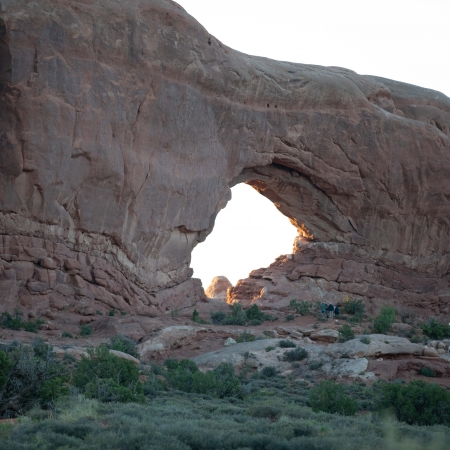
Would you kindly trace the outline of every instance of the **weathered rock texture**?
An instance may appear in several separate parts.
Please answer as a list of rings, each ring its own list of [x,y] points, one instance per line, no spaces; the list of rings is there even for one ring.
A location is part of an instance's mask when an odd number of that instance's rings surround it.
[[[241,289],[259,289],[279,299],[291,293],[274,285],[273,274],[296,290],[306,286],[318,296],[354,293],[389,300],[393,298],[429,305],[432,312],[447,312],[450,299],[449,251],[450,247],[450,100],[438,92],[371,76],[361,76],[347,69],[278,62],[239,53],[221,44],[179,6],[170,0],[13,0],[0,0],[0,240],[2,309],[18,306],[39,310],[41,303],[60,305],[88,298],[99,308],[123,308],[143,314],[158,314],[180,305],[191,304],[203,296],[199,282],[191,279],[190,259],[191,249],[211,232],[216,216],[230,198],[230,186],[245,181],[271,200],[296,225],[306,244],[298,242],[294,257],[279,259],[272,267],[253,276],[249,286],[238,286],[232,295],[239,300]]]
[[[206,296],[210,298],[214,298],[224,300],[227,298],[227,291],[232,285],[230,281],[226,277],[222,276],[214,277],[209,286],[205,291]]]

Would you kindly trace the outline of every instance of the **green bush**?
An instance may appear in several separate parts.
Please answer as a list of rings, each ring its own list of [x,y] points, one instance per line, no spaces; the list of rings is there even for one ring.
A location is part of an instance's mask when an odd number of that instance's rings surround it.
[[[406,385],[402,385],[394,383],[383,385],[382,394],[381,407],[393,410],[398,420],[411,424],[428,426],[438,424],[450,426],[450,392],[436,384],[426,383],[420,380],[413,381]]]
[[[391,327],[395,320],[396,311],[394,307],[388,306],[383,306],[379,315],[375,318],[374,323],[374,331],[377,333],[383,334],[390,331]]]
[[[354,339],[355,336],[353,330],[352,330],[350,325],[346,324],[345,324],[338,330],[339,334],[339,342],[345,342]]]
[[[80,336],[86,336],[91,335],[92,331],[91,327],[87,325],[81,325],[80,328]]]
[[[200,317],[198,312],[195,308],[193,312],[191,318],[193,322],[201,324],[208,324],[208,322],[204,319]]]
[[[358,409],[358,404],[354,399],[346,395],[342,386],[330,380],[322,380],[319,385],[312,389],[310,393],[310,400],[311,406],[314,412],[322,411],[329,413],[336,413],[341,415],[350,416],[355,415]]]
[[[296,299],[292,299],[290,302],[289,307],[295,311],[297,313],[303,316],[309,315],[311,310],[312,304],[311,302],[303,301],[297,301]]]
[[[278,346],[281,348],[295,348],[296,346],[296,344],[291,340],[280,340]]]
[[[293,314],[288,314],[286,317],[286,321],[291,321],[295,320],[295,315]]]
[[[268,314],[261,312],[256,304],[252,305],[249,309],[245,311],[240,303],[236,302],[230,306],[230,313],[219,312],[211,313],[211,320],[213,324],[228,325],[246,325],[248,322],[252,325],[256,326],[261,324],[265,321],[272,321],[277,320],[277,318]]]
[[[277,348],[273,346],[269,346],[265,348],[265,351],[268,352],[276,349]]]
[[[38,319],[34,321],[22,321],[23,314],[20,309],[16,308],[13,315],[7,312],[3,312],[1,316],[0,322],[0,326],[3,328],[15,330],[24,330],[30,332],[37,333],[40,327],[45,321]]]
[[[342,312],[356,316],[361,318],[364,317],[365,313],[365,305],[362,299],[356,299],[349,297],[345,297],[342,304]]]
[[[68,393],[67,383],[68,379],[66,367],[56,359],[52,349],[40,339],[35,339],[30,346],[15,343],[7,347],[4,351],[0,351],[0,418],[14,417],[27,411],[36,405],[48,408],[52,406],[54,401],[60,396]]]
[[[109,313],[108,314],[108,315],[113,317],[114,315],[115,317],[115,311],[114,309],[110,309]]]
[[[435,377],[436,375],[434,371],[430,368],[426,366],[423,366],[420,371],[419,374],[428,377]]]
[[[123,402],[141,402],[145,399],[142,394],[143,390],[142,385],[139,381],[139,371],[133,363],[111,354],[107,346],[103,344],[94,349],[88,349],[89,357],[82,357],[72,375],[72,384],[76,387],[82,389],[85,394],[88,398],[96,398],[102,402],[116,401]]]
[[[199,370],[196,364],[192,361],[186,359],[179,362],[175,360],[168,360],[165,364],[167,368],[166,378],[169,388],[178,390],[189,393],[206,394],[215,397],[221,398],[235,396],[239,396],[241,392],[240,382],[234,371],[232,364],[221,363],[216,369],[204,373]]]
[[[73,338],[73,336],[70,332],[64,331],[61,336],[61,337],[66,338]]]
[[[367,345],[370,344],[371,341],[370,338],[366,337],[363,337],[359,340],[363,343]]]
[[[266,377],[270,378],[274,377],[278,375],[278,370],[273,366],[266,366],[261,370],[261,374]]]
[[[251,342],[255,341],[255,336],[245,330],[245,331],[238,336],[237,335],[236,342],[238,343],[247,342]]]
[[[224,312],[221,311],[217,312],[213,312],[210,314],[212,323],[215,324],[225,325],[228,315]]]
[[[424,335],[428,336],[431,339],[439,340],[441,339],[450,338],[450,325],[436,321],[437,319],[431,318],[428,323],[422,324],[421,327]]]
[[[291,362],[300,361],[308,357],[308,354],[306,350],[300,347],[298,347],[293,350],[287,351],[286,351],[283,356],[283,360]]]
[[[113,350],[122,351],[120,352],[126,353],[137,358],[140,356],[136,349],[136,343],[131,339],[125,336],[121,335],[117,335],[110,338],[110,343],[109,341],[108,347]]]

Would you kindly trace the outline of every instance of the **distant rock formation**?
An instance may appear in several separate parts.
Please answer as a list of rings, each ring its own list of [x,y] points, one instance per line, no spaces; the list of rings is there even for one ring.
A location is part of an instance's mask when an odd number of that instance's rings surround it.
[[[189,305],[203,298],[200,280],[191,279],[190,257],[192,249],[212,231],[216,216],[230,198],[230,187],[244,181],[271,200],[297,227],[300,237],[294,255],[281,258],[269,268],[255,273],[232,290],[232,297],[239,300],[241,289],[265,294],[268,302],[280,301],[305,289],[312,298],[338,297],[350,293],[382,301],[398,301],[426,306],[428,312],[449,314],[450,290],[450,99],[435,91],[371,76],[361,76],[350,70],[274,61],[242,54],[221,44],[177,4],[169,0],[48,0],[41,2],[0,0],[0,309],[24,308],[38,315],[43,309],[88,309],[104,311],[114,308],[151,316]]]
[[[227,296],[227,290],[233,286],[228,279],[224,276],[215,276],[206,290],[205,293],[208,298],[214,298],[222,300],[226,300]]]

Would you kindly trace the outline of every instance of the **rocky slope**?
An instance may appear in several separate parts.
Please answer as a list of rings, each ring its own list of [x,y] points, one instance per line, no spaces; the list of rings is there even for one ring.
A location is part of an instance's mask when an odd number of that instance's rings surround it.
[[[449,252],[450,248],[450,100],[438,92],[371,76],[362,76],[346,69],[279,62],[238,53],[219,42],[177,4],[169,0],[38,0],[0,0],[0,308],[7,311],[19,307],[35,315],[65,312],[91,315],[114,308],[141,315],[158,315],[205,298],[199,281],[191,279],[190,253],[213,229],[215,217],[230,198],[230,186],[245,181],[271,200],[298,227],[299,237],[294,255],[282,258],[266,271],[259,271],[231,292],[232,300],[277,302],[303,290],[316,299],[342,297],[346,292],[368,297],[374,300],[426,306],[426,311],[448,315],[450,296]]]

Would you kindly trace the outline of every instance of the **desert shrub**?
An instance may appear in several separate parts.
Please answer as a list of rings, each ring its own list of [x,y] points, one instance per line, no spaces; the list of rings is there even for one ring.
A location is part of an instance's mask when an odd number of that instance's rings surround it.
[[[281,405],[274,402],[267,402],[260,404],[255,405],[251,407],[247,410],[247,414],[253,417],[260,418],[267,418],[273,421],[277,419],[282,415],[283,409]]]
[[[191,318],[193,322],[201,324],[208,324],[208,322],[204,319],[200,317],[198,312],[195,308],[192,314],[192,318]]]
[[[1,316],[0,322],[0,326],[3,328],[15,330],[24,330],[30,332],[37,333],[40,326],[45,322],[39,318],[34,321],[22,321],[23,314],[20,309],[16,308],[12,315],[7,312],[3,312]]]
[[[222,325],[226,324],[226,321],[228,316],[225,312],[219,311],[217,312],[211,312],[210,317],[211,315],[211,320],[213,324],[218,324]]]
[[[80,336],[86,336],[91,335],[92,331],[91,327],[87,325],[81,325],[80,328]]]
[[[339,334],[339,342],[345,342],[349,340],[354,339],[355,336],[353,330],[352,330],[350,325],[346,324],[345,324],[338,330]]]
[[[286,321],[291,321],[295,320],[295,315],[293,314],[288,314],[286,317]]]
[[[105,402],[111,401],[128,402],[134,401],[139,402],[144,401],[143,390],[142,385],[139,381],[139,371],[133,363],[111,354],[107,346],[103,344],[96,348],[88,350],[89,357],[83,357],[72,374],[72,384],[76,387],[82,389],[85,394],[88,398],[96,398],[100,401]]]
[[[296,346],[296,344],[291,340],[280,340],[278,346],[281,348],[295,348]]]
[[[131,339],[123,335],[117,335],[110,338],[108,346],[110,349],[120,351],[128,354],[137,358],[140,356],[136,349],[136,343]]]
[[[437,424],[450,425],[450,392],[436,384],[426,383],[420,380],[417,380],[405,385],[394,383],[383,385],[382,392],[381,407],[387,408],[393,410],[398,420],[411,424],[420,425],[433,425]]]
[[[321,368],[323,366],[324,362],[322,361],[318,361],[311,363],[309,366],[309,370],[317,370]]]
[[[370,344],[371,341],[370,338],[364,336],[364,337],[361,338],[360,341],[365,344],[367,345]]]
[[[215,397],[222,398],[240,395],[241,390],[239,378],[235,374],[233,366],[230,364],[223,363],[213,370],[205,373],[201,372],[193,361],[185,360],[179,362],[175,360],[169,360],[165,363],[167,368],[166,380],[170,388],[190,393],[205,394]]]
[[[245,330],[244,332],[237,336],[236,341],[238,343],[247,342],[251,342],[255,341],[255,336]]]
[[[107,314],[112,317],[115,316],[115,311],[114,309],[110,309],[109,313]]]
[[[394,307],[390,306],[383,306],[379,315],[375,318],[374,323],[374,331],[377,333],[383,334],[391,330],[391,327],[395,320],[396,311]]]
[[[297,313],[303,316],[308,315],[310,314],[312,303],[307,301],[299,301],[293,298],[290,302],[289,307],[295,311]]]
[[[57,360],[51,348],[40,339],[36,339],[28,346],[16,343],[7,347],[5,351],[0,351],[0,418],[14,417],[27,411],[38,404],[46,408],[51,407],[53,403],[59,396],[67,394],[69,391],[67,386],[68,376],[65,366]]]
[[[447,450],[450,439],[450,429],[446,427],[417,427],[390,421],[386,423],[377,416],[369,414],[351,417],[312,411],[308,406],[310,389],[305,381],[288,381],[280,377],[270,378],[262,377],[245,380],[245,387],[249,389],[244,398],[227,397],[223,399],[203,394],[187,393],[174,390],[162,391],[147,404],[113,403],[100,403],[94,399],[86,399],[81,396],[69,396],[59,400],[51,418],[34,422],[26,419],[11,429],[0,443],[1,450],[95,450],[99,449],[154,450],[208,450],[212,449],[231,450],[361,450],[397,449],[432,450]],[[359,395],[365,392],[364,388],[356,385],[351,394]]]
[[[343,312],[347,314],[350,314],[361,318],[364,317],[365,311],[365,305],[362,299],[355,299],[348,296],[346,296],[343,300],[342,307],[341,307]]]
[[[244,325],[248,323],[255,326],[262,324],[265,321],[273,321],[277,320],[277,317],[262,312],[256,304],[252,305],[248,310],[244,310],[239,302],[230,305],[230,313],[219,312],[211,313],[211,320],[214,324],[229,325]]]
[[[435,318],[431,318],[428,323],[422,324],[421,325],[422,330],[424,335],[428,336],[430,339],[434,339],[438,340],[448,338],[450,338],[450,325],[444,323],[438,322]]]
[[[311,389],[310,396],[310,400],[311,406],[314,412],[322,411],[329,413],[335,413],[348,416],[355,415],[358,409],[357,401],[346,395],[343,386],[329,380],[322,380],[315,388]]]
[[[277,348],[273,346],[269,346],[265,348],[265,351],[268,352],[276,349]]]
[[[300,347],[298,347],[293,350],[287,351],[286,351],[283,356],[283,360],[291,362],[300,361],[308,357],[308,354],[306,350]]]
[[[278,375],[278,370],[273,366],[266,366],[261,370],[261,374],[264,376],[269,378],[274,377]]]
[[[246,310],[246,316],[248,321],[256,320],[261,322],[262,323],[265,319],[265,314],[261,311],[260,311],[258,306],[254,303],[250,308]]]
[[[435,377],[436,375],[434,371],[430,368],[426,366],[423,366],[420,371],[419,374],[428,377]]]
[[[64,331],[61,336],[61,337],[66,338],[73,338],[73,336],[70,332]]]
[[[237,302],[231,305],[230,306],[230,313],[227,318],[226,324],[233,325],[245,325],[247,321],[247,316],[245,311],[243,310],[242,305]]]

